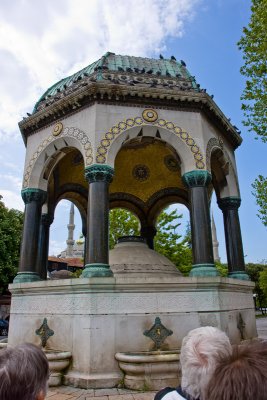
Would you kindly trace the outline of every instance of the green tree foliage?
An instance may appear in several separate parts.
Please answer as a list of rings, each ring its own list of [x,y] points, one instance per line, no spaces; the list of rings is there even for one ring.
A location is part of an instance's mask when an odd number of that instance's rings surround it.
[[[261,272],[260,270],[259,276],[258,285],[261,291],[261,297],[258,302],[260,307],[266,307],[267,305],[267,267],[265,267]],[[262,313],[266,313],[264,308],[264,312],[262,309]]]
[[[17,272],[19,259],[20,243],[22,234],[23,220],[23,213],[17,210],[13,209],[8,209],[1,200],[3,196],[0,196],[0,294],[4,292],[7,288],[8,284],[12,281],[15,276]]]
[[[166,208],[159,216],[157,222],[157,234],[154,240],[154,246],[156,251],[165,256],[173,262],[183,274],[188,275],[192,267],[192,252],[190,247],[191,239],[190,231],[188,226],[186,234],[184,239],[182,236],[177,233],[177,229],[182,224],[178,221],[182,219],[182,215],[178,214],[177,210],[170,211]]]
[[[248,263],[247,265],[246,263],[246,271],[250,278],[255,284],[254,292],[256,295],[257,305],[261,308],[266,306],[267,304],[267,292],[264,292],[260,279],[261,274],[262,272],[267,270],[266,266],[263,263],[261,264]]]
[[[110,249],[113,249],[119,237],[124,236],[135,235],[139,235],[140,228],[138,219],[130,212],[124,209],[120,208],[115,208],[110,211],[109,216],[109,245]]]
[[[243,28],[243,34],[238,44],[239,48],[243,53],[244,64],[241,68],[241,72],[246,78],[246,84],[241,99],[245,102],[241,105],[245,115],[244,123],[249,129],[249,131],[253,131],[262,138],[263,142],[267,142],[267,28],[267,0],[252,0],[251,13],[251,17],[248,26]]]
[[[215,261],[215,266],[218,271],[219,272],[221,276],[226,277],[227,277],[228,273],[228,265],[226,264],[224,264],[218,261]]]
[[[248,127],[249,131],[254,131],[257,136],[261,138],[263,142],[267,142],[267,27],[267,0],[252,0],[251,13],[250,21],[247,27],[243,28],[243,34],[238,44],[239,48],[243,54],[244,65],[242,66],[240,71],[246,78],[245,88],[241,97],[245,118],[244,125]],[[257,205],[259,206],[259,217],[265,226],[267,226],[267,177],[260,175],[254,182],[252,186],[254,190],[253,194],[256,198]]]
[[[256,202],[259,207],[259,212],[257,215],[261,220],[264,225],[267,226],[267,178],[266,178],[261,175],[259,175],[252,185],[253,189],[254,189],[253,194],[256,198]]]

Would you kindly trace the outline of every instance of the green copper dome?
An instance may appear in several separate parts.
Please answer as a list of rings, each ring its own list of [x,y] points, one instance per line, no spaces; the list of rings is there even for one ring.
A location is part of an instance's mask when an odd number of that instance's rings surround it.
[[[33,113],[38,112],[40,103],[50,99],[52,96],[56,101],[57,96],[60,98],[63,92],[68,92],[69,89],[78,83],[82,84],[83,80],[91,78],[91,82],[103,81],[103,74],[108,73],[106,72],[133,74],[133,79],[132,84],[139,83],[138,76],[142,75],[160,77],[176,78],[192,82],[189,89],[199,91],[199,85],[196,84],[194,77],[192,77],[188,71],[184,62],[177,62],[175,58],[172,55],[171,59],[165,59],[161,55],[159,59],[154,59],[130,56],[117,55],[108,51],[107,53],[98,60],[74,74],[61,80],[52,86],[43,94],[34,107]],[[113,83],[119,83],[113,80]]]

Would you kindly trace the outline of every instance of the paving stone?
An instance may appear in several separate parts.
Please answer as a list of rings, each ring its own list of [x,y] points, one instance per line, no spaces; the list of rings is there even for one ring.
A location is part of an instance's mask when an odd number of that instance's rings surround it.
[[[131,394],[118,394],[120,395],[115,395],[109,396],[109,400],[134,400],[133,395]]]
[[[144,393],[137,393],[133,394],[134,400],[153,400],[154,398],[154,392],[146,392]]]
[[[50,400],[74,400],[75,398],[74,396],[61,393],[57,393],[59,392],[55,393],[51,396],[47,398]]]
[[[119,389],[118,390],[118,391],[120,395],[128,394],[132,394],[136,393],[134,394],[138,393],[137,391],[132,389],[121,388]]]
[[[100,396],[98,397],[97,398],[97,400],[108,400],[108,396]],[[90,396],[86,396],[86,400],[96,400],[96,398],[96,397]]]
[[[118,395],[119,393],[117,388],[112,388],[108,389],[95,389],[95,397],[101,396],[105,396]]]
[[[82,393],[78,395],[77,400],[85,400],[90,398],[94,399],[94,389],[86,389],[88,390],[84,389],[86,390],[82,390]]]
[[[76,394],[78,395],[83,393],[81,392],[85,392],[85,390],[78,388],[67,386],[64,386],[60,387],[60,388],[59,392],[65,394],[70,394],[75,395],[73,394],[77,395]]]

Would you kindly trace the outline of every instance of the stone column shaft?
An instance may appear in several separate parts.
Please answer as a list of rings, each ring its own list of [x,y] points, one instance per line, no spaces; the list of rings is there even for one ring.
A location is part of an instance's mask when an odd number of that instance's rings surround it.
[[[38,248],[39,234],[41,215],[42,204],[43,204],[46,198],[46,192],[39,189],[26,189],[22,191],[22,197],[25,203],[25,209],[22,241],[20,255],[19,271],[14,280],[14,283],[21,282],[27,282],[41,280],[37,270],[37,260]]]
[[[188,172],[183,175],[183,180],[189,190],[190,206],[190,217],[192,241],[193,261],[193,267],[190,273],[190,276],[217,276],[218,273],[214,265],[213,251],[212,244],[211,225],[207,190],[207,186],[211,180],[211,174],[207,171],[203,171],[197,170]]]
[[[99,276],[106,277],[113,275],[109,265],[109,194],[108,189],[113,176],[114,169],[107,165],[96,164],[86,168],[85,175],[89,183],[88,207],[87,216],[87,229],[88,233],[86,239],[86,264],[82,276],[85,277]]]
[[[241,199],[238,197],[226,197],[218,200],[218,204],[223,213],[226,245],[228,265],[228,276],[234,278],[245,280],[249,280],[249,278],[245,271],[245,265],[243,252],[242,237],[241,233],[239,217],[238,213],[238,209],[241,203]]]
[[[154,248],[154,238],[157,232],[157,229],[153,226],[142,226],[141,229],[141,236],[145,238],[146,240],[146,242],[149,248],[153,250]]]
[[[88,258],[89,264],[101,263],[102,264],[108,264],[108,242],[109,226],[108,224],[109,220],[108,215],[109,211],[108,192],[108,186],[107,182],[90,182],[89,198],[90,208],[88,226],[89,239]]]
[[[39,235],[38,251],[37,264],[37,271],[39,275],[42,280],[46,280],[47,278],[48,257],[49,249],[49,242],[50,226],[53,221],[53,218],[48,214],[42,214],[41,219]]]

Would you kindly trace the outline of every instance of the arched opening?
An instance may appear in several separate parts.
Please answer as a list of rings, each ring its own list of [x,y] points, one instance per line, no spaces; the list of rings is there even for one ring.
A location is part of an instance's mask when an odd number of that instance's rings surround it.
[[[138,218],[134,213],[130,211],[125,208],[119,208],[115,207],[110,210],[109,215],[109,250],[113,249],[117,242],[119,237],[126,236],[140,236],[140,222]]]
[[[192,249],[191,240],[190,217],[188,208],[182,204],[176,204],[172,204],[161,210],[157,215],[155,224],[157,231],[154,241],[154,247],[157,252],[163,255],[173,262],[180,272],[187,276],[192,268]]]
[[[84,261],[85,239],[82,232],[82,219],[78,208],[71,201],[63,199],[64,200],[59,201],[55,210],[53,223],[51,224],[50,231],[49,246],[48,269],[48,274],[50,278],[57,277],[56,271],[68,271],[71,273],[75,273],[82,270],[84,266]],[[66,277],[70,277],[72,274],[66,274]]]
[[[119,207],[125,208],[137,216],[140,222],[140,235],[144,237],[149,247],[154,249],[154,238],[156,234],[156,219],[161,210],[167,206],[174,203],[180,203],[188,206],[188,193],[182,181],[181,174],[181,161],[179,156],[172,146],[165,142],[160,137],[144,136],[142,130],[140,136],[126,139],[122,145],[115,159],[115,174],[109,190],[110,194],[110,208]]]

